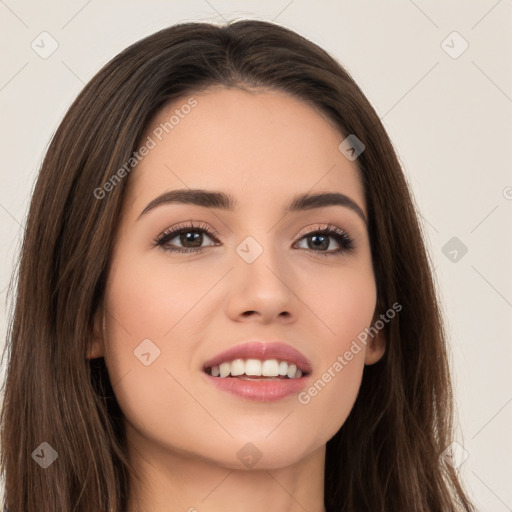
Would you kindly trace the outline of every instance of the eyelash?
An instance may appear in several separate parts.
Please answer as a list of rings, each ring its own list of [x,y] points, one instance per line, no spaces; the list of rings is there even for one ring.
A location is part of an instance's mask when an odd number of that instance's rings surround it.
[[[161,248],[166,252],[189,253],[194,253],[201,252],[206,247],[194,248],[179,248],[166,246],[167,243],[178,235],[189,232],[201,232],[205,233],[216,242],[218,242],[218,233],[210,228],[205,224],[195,226],[193,223],[185,225],[179,225],[163,232],[154,239],[152,246]],[[341,255],[341,253],[352,253],[356,246],[354,240],[344,231],[337,227],[329,224],[326,228],[313,230],[303,234],[298,241],[314,235],[329,236],[333,238],[340,245],[339,249],[327,251],[316,251],[309,249],[305,249],[323,256]]]

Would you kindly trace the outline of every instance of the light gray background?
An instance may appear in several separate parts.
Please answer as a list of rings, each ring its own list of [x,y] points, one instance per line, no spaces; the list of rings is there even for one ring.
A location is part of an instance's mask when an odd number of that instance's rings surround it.
[[[459,468],[480,510],[490,512],[512,511],[511,462],[512,385],[510,380],[512,311],[512,174],[510,170],[512,146],[511,0],[459,1],[315,1],[294,0],[229,2],[221,0],[170,1],[100,0],[46,1],[0,0],[0,41],[2,52],[0,75],[1,142],[0,193],[0,302],[0,349],[5,338],[7,316],[6,291],[20,241],[33,184],[48,143],[71,102],[102,65],[128,45],[160,29],[180,21],[199,20],[221,23],[234,18],[256,18],[274,21],[295,30],[323,47],[345,65],[381,116],[399,154],[419,208],[436,272],[450,339],[460,425],[457,440],[469,456]],[[39,35],[46,30],[58,44],[57,50],[44,60],[30,46],[50,48],[50,38]],[[459,247],[445,244],[455,236]],[[469,249],[462,255],[460,242]]]

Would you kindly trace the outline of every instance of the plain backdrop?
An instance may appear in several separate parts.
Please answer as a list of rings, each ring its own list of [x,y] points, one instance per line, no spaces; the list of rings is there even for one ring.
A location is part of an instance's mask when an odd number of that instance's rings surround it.
[[[397,150],[420,213],[435,270],[449,337],[459,419],[457,440],[468,457],[459,467],[470,493],[482,512],[512,511],[511,460],[512,388],[510,374],[512,347],[512,175],[511,171],[512,135],[512,0],[452,1],[321,1],[289,0],[228,2],[223,0],[170,1],[100,0],[46,1],[0,0],[0,43],[2,50],[0,74],[1,149],[0,178],[0,335],[3,348],[9,311],[5,296],[21,241],[22,232],[34,182],[49,141],[66,111],[81,89],[108,60],[132,43],[164,27],[187,20],[221,23],[232,19],[256,18],[275,22],[295,30],[327,50],[347,68],[378,112]]]

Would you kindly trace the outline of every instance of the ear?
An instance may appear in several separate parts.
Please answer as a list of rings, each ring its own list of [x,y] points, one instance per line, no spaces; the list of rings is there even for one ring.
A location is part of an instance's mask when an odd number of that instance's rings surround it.
[[[383,356],[385,352],[387,343],[386,328],[381,328],[373,337],[369,337],[366,349],[365,358],[365,364],[370,365],[374,364],[380,360]],[[378,319],[379,321],[379,315],[375,312],[374,318],[372,322],[372,326],[374,327]]]
[[[87,359],[92,359],[104,357],[104,312],[103,307],[98,307],[94,317],[93,337],[90,341],[87,353]]]

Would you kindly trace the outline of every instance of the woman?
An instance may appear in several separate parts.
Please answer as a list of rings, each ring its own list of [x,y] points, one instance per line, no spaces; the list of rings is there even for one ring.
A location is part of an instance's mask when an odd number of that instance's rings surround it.
[[[322,49],[288,29],[263,21],[245,20],[220,27],[203,23],[186,23],[165,29],[130,46],[105,66],[82,91],[57,130],[46,155],[34,191],[21,256],[14,317],[8,336],[9,359],[2,417],[2,469],[6,483],[5,505],[10,512],[55,511],[271,510],[420,512],[474,510],[445,454],[452,441],[452,399],[443,328],[425,248],[411,196],[389,138],[371,105],[345,70]]]

